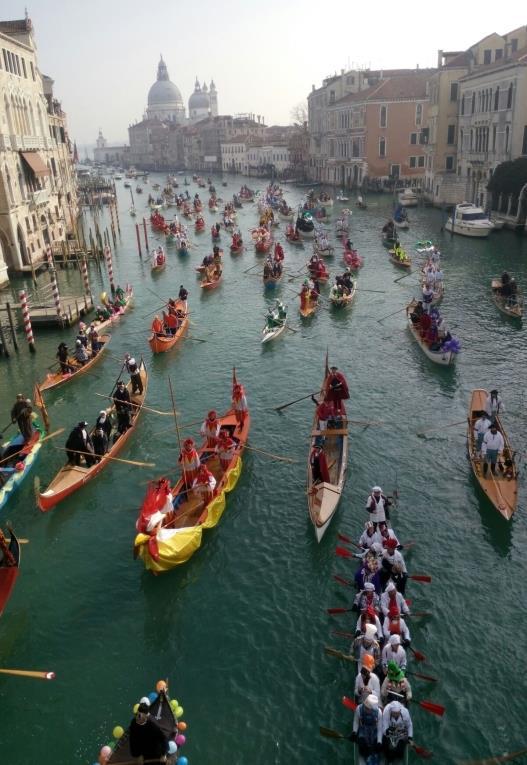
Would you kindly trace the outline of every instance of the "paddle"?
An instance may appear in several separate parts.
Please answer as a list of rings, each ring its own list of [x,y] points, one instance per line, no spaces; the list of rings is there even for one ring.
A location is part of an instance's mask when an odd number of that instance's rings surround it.
[[[141,404],[137,404],[134,402],[130,402],[131,407],[141,408],[147,411],[155,413],[161,415],[169,416],[173,416],[173,412],[166,412],[151,408],[145,406]],[[94,396],[95,395],[106,398],[110,400],[113,400],[111,395],[102,394],[95,392]]]
[[[416,432],[416,435],[421,436],[427,433],[432,431],[445,429],[462,424],[466,424],[468,419],[463,419],[465,420],[455,422],[443,426],[439,426],[431,428]]]
[[[398,282],[403,279],[409,277],[407,276],[413,275],[414,272],[410,271],[409,272],[400,277],[397,278],[392,281],[397,282]]]
[[[405,672],[406,675],[410,675],[428,682],[438,682],[438,679],[432,676],[412,671],[406,669]]]
[[[105,458],[110,460],[141,467],[155,467],[155,463],[149,463],[113,457],[106,454],[101,456],[101,458]],[[74,454],[86,455],[89,456],[94,457],[94,453],[90,452],[68,449],[64,447],[55,447],[55,449],[63,451],[67,451]]]
[[[38,443],[42,444],[46,441],[64,432],[64,427],[57,430],[41,439]],[[24,451],[26,447],[23,445],[21,449],[18,451],[1,460],[0,459],[0,464],[10,460],[15,456],[20,453]]]
[[[353,610],[352,608],[348,608],[336,607],[334,608],[330,608],[326,609],[326,612],[330,615],[342,614],[345,613],[352,612]]]
[[[348,739],[348,736],[347,736],[332,729],[323,726],[319,726],[319,731],[321,735],[329,738],[342,739]]]
[[[302,397],[287,403],[278,407],[276,407],[272,408],[276,411],[280,411],[285,408],[289,407],[289,406],[304,400],[312,397],[313,396],[318,395],[322,392],[320,391],[316,391],[316,392],[308,394]]]
[[[425,655],[421,652],[415,649],[410,645],[409,648],[410,650],[413,654],[417,662],[426,662],[427,660]]]
[[[4,669],[0,669],[0,673],[9,675],[36,678],[36,679],[51,680],[55,679],[55,672],[31,671],[24,670]]]
[[[15,423],[11,422],[9,422],[7,426],[1,431],[0,430],[0,435],[3,435],[4,432]]]
[[[527,754],[527,748],[514,752],[478,760],[462,761],[458,761],[456,765],[494,765],[498,763],[507,762],[518,758],[526,754]]]
[[[203,343],[208,342],[207,340],[188,335],[182,335],[181,338],[185,340],[188,340],[201,342]]]
[[[339,650],[329,646],[324,646],[324,650],[326,654],[338,658],[351,662],[356,663],[357,659]]]
[[[381,317],[381,319],[378,319],[377,322],[378,323],[382,322],[383,320],[399,313],[407,309],[405,305],[404,307],[396,311],[385,316]]]

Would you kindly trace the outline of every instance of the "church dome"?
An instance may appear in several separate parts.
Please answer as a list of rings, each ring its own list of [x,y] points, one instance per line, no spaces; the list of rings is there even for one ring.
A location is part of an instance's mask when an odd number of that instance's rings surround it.
[[[202,89],[197,78],[195,84],[195,89],[189,99],[189,110],[203,109],[210,110],[210,97],[205,83]]]
[[[148,107],[153,108],[160,106],[167,108],[179,109],[184,108],[182,96],[180,91],[176,85],[170,81],[168,71],[165,62],[161,56],[158,67],[157,80],[151,87],[148,93]]]

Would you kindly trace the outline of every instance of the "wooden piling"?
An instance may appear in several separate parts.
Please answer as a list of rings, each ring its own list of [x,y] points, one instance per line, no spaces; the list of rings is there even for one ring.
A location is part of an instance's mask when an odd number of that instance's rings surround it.
[[[29,347],[31,353],[35,353],[34,337],[33,335],[28,304],[27,299],[27,295],[25,290],[19,290],[19,296],[22,312],[23,320],[26,337]]]
[[[10,303],[7,301],[6,306],[10,330],[14,347],[18,352],[18,346],[15,327],[13,316]]]
[[[145,248],[148,253],[149,247],[147,232],[147,226],[145,218],[143,216],[143,227],[144,231],[145,247]]]
[[[135,225],[136,229],[136,233],[138,249],[139,256],[142,257],[141,241],[140,238],[139,225],[137,222]]]

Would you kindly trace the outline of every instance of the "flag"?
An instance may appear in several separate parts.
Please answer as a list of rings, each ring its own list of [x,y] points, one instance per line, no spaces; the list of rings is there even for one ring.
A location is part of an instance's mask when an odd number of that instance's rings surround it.
[[[50,423],[48,414],[46,406],[38,383],[35,383],[34,387],[33,396],[34,403],[36,407],[40,409],[41,413],[42,419],[44,423],[47,434],[50,429]]]

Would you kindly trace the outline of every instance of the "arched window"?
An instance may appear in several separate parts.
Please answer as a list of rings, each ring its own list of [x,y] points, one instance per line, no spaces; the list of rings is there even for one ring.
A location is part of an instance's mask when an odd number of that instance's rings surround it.
[[[387,127],[387,107],[385,106],[381,106],[380,109],[380,118],[379,125],[382,129],[383,128]]]
[[[513,94],[513,86],[512,81],[509,86],[507,97],[507,109],[511,109],[512,108]]]
[[[500,88],[498,84],[494,96],[494,111],[498,111],[499,109],[499,104]]]
[[[509,149],[510,128],[508,124],[505,129],[505,151],[506,153],[510,150]]]
[[[12,111],[11,106],[6,96],[4,94],[4,106],[7,120],[8,130],[10,135],[14,133],[13,126]]]
[[[476,99],[476,95],[474,91],[472,95],[471,113],[474,114],[475,110]]]

